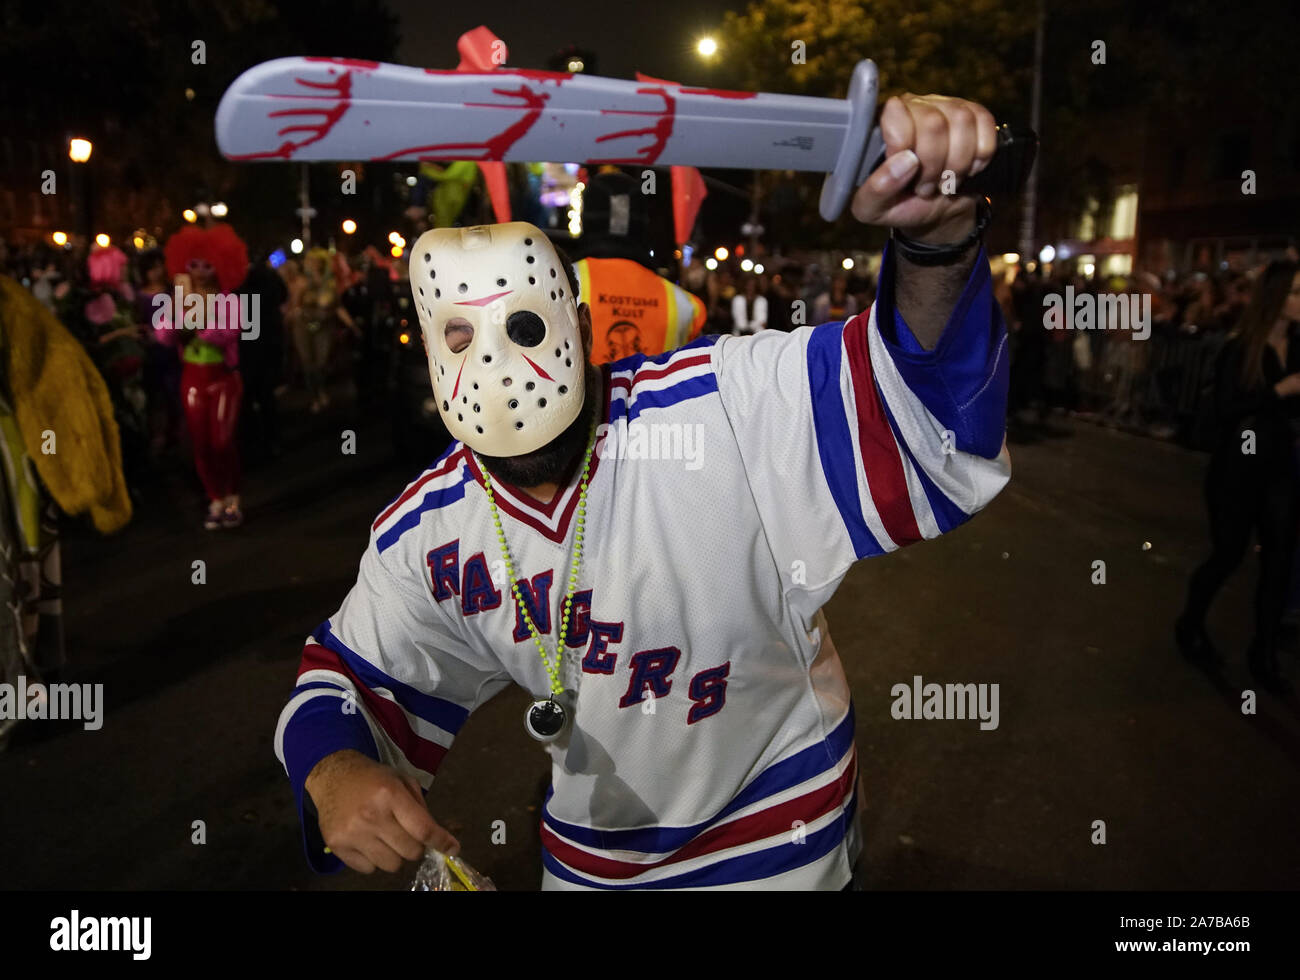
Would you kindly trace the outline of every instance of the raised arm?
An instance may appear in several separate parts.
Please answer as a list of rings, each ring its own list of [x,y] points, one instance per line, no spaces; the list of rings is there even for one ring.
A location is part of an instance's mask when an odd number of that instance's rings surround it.
[[[852,562],[952,530],[986,505],[1008,481],[1010,468],[1004,442],[1008,364],[1005,329],[982,247],[973,238],[943,265],[925,266],[902,260],[898,240],[885,247],[876,305],[848,321],[804,328],[788,335],[766,332],[749,341],[720,339],[712,356],[718,384],[770,549],[789,597],[807,613],[829,598]],[[946,169],[966,177],[992,153],[992,120],[980,106],[941,98],[942,111],[913,96],[887,104],[884,125],[891,155],[855,196],[854,213],[860,220],[903,228],[911,241],[935,244],[959,242],[975,230],[973,203],[934,192]]]
[[[852,210],[857,220],[901,231],[910,240],[932,246],[966,242],[975,228],[976,198],[959,194],[961,181],[980,172],[990,160],[996,147],[996,124],[990,112],[974,102],[942,96],[906,95],[889,99],[881,114],[881,130],[886,142],[886,160],[855,194]],[[895,266],[895,292],[897,307],[922,349],[933,350],[969,278],[981,243],[971,240],[959,254],[939,265],[921,266],[901,257]]]

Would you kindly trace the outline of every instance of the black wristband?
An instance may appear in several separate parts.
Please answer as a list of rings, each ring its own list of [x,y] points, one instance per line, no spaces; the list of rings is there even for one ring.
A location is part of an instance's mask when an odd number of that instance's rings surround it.
[[[891,237],[897,251],[914,265],[931,266],[953,264],[961,260],[973,244],[981,240],[992,216],[991,206],[987,198],[980,197],[976,207],[976,222],[973,231],[962,241],[949,244],[933,244],[911,240],[896,228],[891,229]]]

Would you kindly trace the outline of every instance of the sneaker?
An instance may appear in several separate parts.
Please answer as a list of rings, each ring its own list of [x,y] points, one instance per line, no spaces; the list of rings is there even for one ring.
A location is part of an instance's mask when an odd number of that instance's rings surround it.
[[[222,527],[224,518],[223,507],[219,501],[214,501],[210,505],[204,520],[204,528],[207,530],[215,530]]]

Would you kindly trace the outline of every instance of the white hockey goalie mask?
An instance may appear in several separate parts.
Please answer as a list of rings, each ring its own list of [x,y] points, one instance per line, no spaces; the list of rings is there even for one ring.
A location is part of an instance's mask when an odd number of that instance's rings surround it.
[[[575,298],[559,256],[543,232],[529,223],[514,222],[497,225],[430,230],[419,237],[409,255],[410,283],[425,340],[433,389],[440,413],[451,435],[482,455],[508,458],[536,451],[562,433],[579,414],[584,400],[584,356]],[[472,339],[461,351],[453,352],[447,341],[447,326],[463,320],[472,328]]]

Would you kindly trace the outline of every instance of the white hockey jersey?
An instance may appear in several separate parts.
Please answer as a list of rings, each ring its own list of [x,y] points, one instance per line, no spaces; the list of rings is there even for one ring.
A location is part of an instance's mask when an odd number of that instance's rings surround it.
[[[820,611],[854,561],[948,531],[983,507],[1006,483],[1010,470],[1003,436],[1007,380],[1006,336],[983,253],[935,350],[924,351],[892,308],[892,257],[885,253],[878,304],[850,321],[744,337],[707,337],[658,357],[635,356],[602,367],[603,420],[590,474],[584,547],[572,620],[564,640],[564,686],[577,692],[576,718],[567,736],[549,746],[554,778],[541,818],[545,888],[844,888],[857,856],[857,762],[850,691]],[[303,801],[303,780],[318,760],[338,749],[355,748],[411,774],[427,788],[468,714],[513,681],[540,698],[550,690],[544,668],[508,586],[478,462],[458,442],[377,516],[355,585],[337,612],[308,638],[296,687],[279,720],[275,748],[298,794],[310,862],[318,871],[336,868]],[[535,623],[553,652],[567,582],[577,500],[577,476],[547,505],[493,480],[502,525]],[[533,747],[520,725],[520,751]]]

